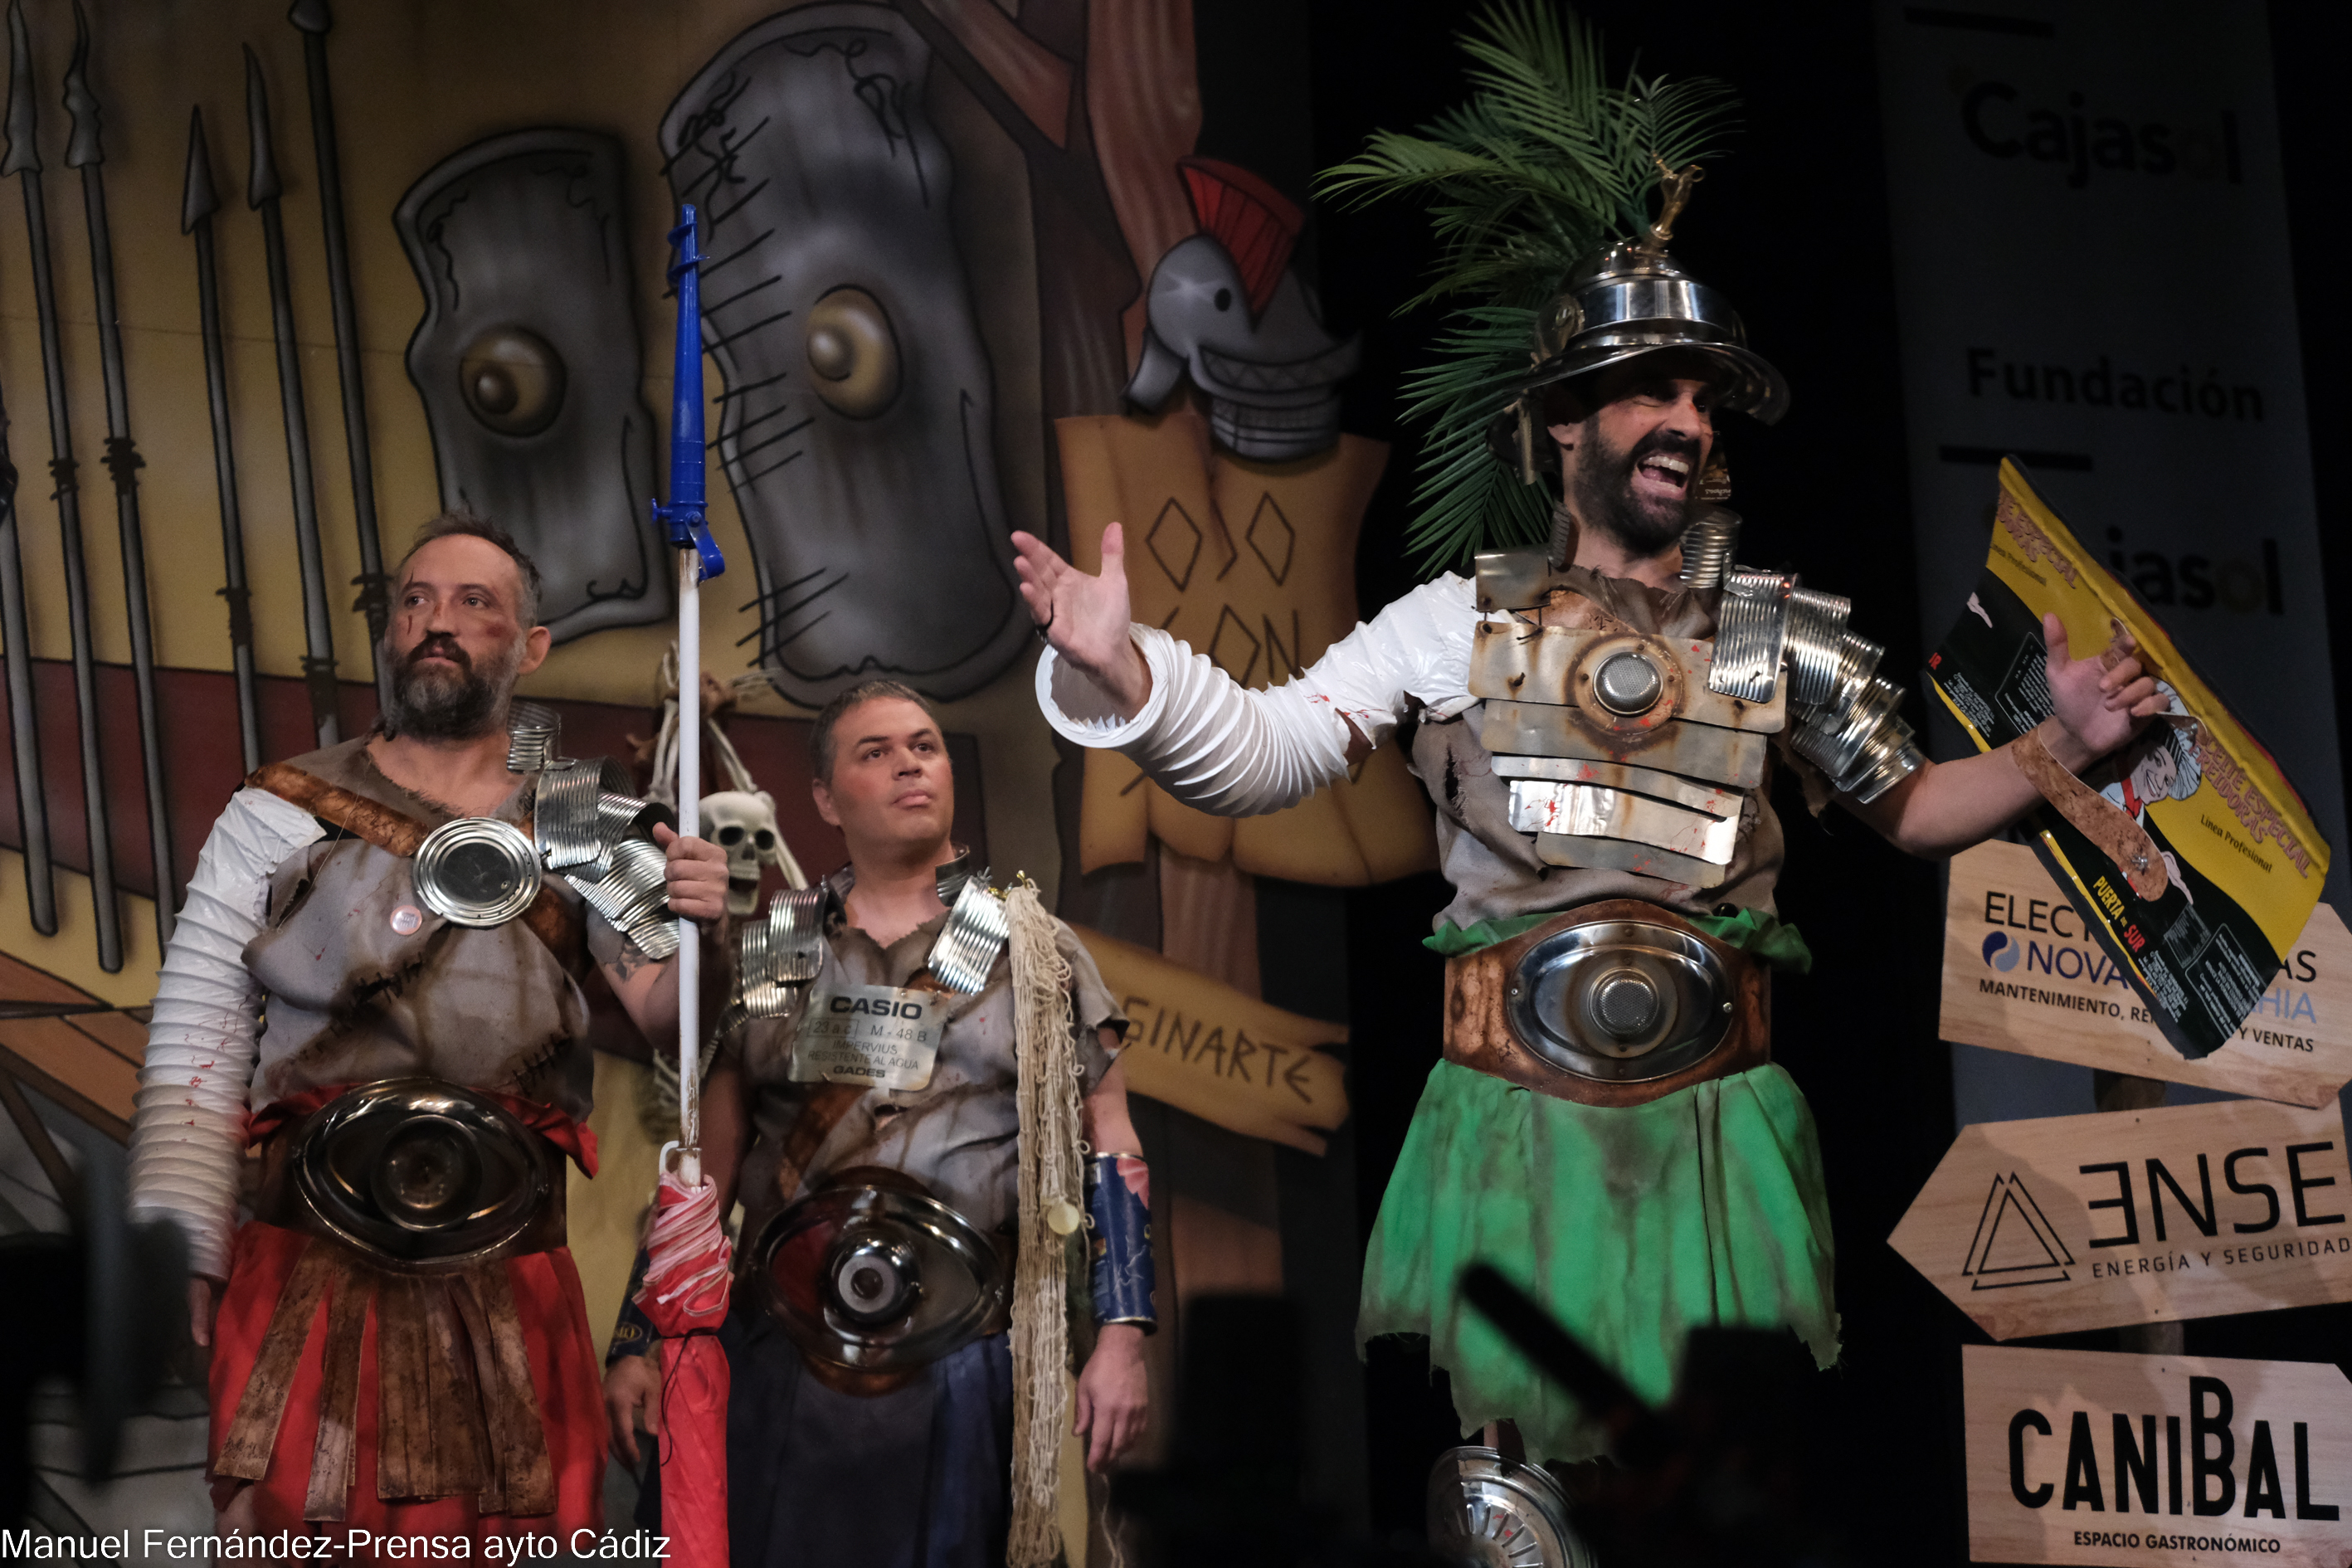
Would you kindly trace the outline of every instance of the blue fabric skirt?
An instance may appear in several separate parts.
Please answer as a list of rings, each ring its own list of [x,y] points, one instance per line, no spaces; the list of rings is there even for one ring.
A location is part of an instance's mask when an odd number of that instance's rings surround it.
[[[738,1307],[719,1331],[731,1377],[728,1426],[729,1519],[732,1568],[1002,1568],[1009,1523],[1013,1383],[1009,1335],[993,1334],[931,1364],[908,1387],[872,1398],[837,1393],[813,1377],[780,1324],[754,1308]]]

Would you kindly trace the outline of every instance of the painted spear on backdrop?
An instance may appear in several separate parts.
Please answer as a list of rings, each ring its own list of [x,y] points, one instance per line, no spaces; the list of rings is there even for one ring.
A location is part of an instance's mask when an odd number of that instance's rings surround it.
[[[10,5],[11,91],[5,124],[6,155],[0,159],[0,174],[19,174],[25,203],[38,333],[44,366],[51,452],[49,467],[59,519],[79,736],[88,862],[100,966],[106,973],[119,973],[123,958],[107,798],[99,742],[100,730],[89,600],[71,437],[70,416],[37,145],[37,106],[32,89],[31,53],[20,0]]]
[[[344,223],[344,207],[324,40],[333,21],[326,0],[294,0],[288,19],[302,35],[339,377],[362,567],[358,606],[366,616],[380,711],[390,710],[393,667],[381,652],[389,613],[389,581],[383,570],[373,485],[360,344]]]
[[[200,313],[226,584],[218,593],[226,601],[244,769],[249,774],[262,763],[250,602],[246,572],[226,374],[226,360],[218,297],[216,259],[212,218],[218,206],[200,107],[192,110],[188,158],[184,185],[183,232],[194,237]]]
[[[115,292],[114,270],[103,172],[100,104],[88,81],[89,30],[83,6],[75,0],[76,42],[63,84],[71,125],[65,164],[80,172],[108,425],[105,461],[115,492],[136,710],[143,765],[159,953],[169,943],[174,922],[176,864],[160,730],[147,575],[135,470],[143,466],[131,434],[127,383]]]
[[[52,859],[44,790],[29,629],[16,502],[21,478],[8,449],[5,405],[0,403],[0,655],[5,655],[13,764],[31,923],[42,936],[54,935],[58,930]],[[0,177],[17,169],[14,112],[9,118],[10,152]],[[23,142],[28,155],[32,149],[29,129]],[[12,71],[12,105],[18,89]],[[18,44],[14,55],[20,59],[26,51]]]
[[[30,921],[36,931],[46,937],[57,932],[53,871],[42,778],[28,624],[16,505],[20,476],[8,452],[5,401],[0,401],[0,653],[5,653],[12,753]]]
[[[328,598],[310,460],[310,452],[279,202],[283,189],[275,163],[267,94],[257,57],[249,46],[245,48],[251,161],[247,203],[262,216],[274,333],[303,600],[306,650],[303,666],[318,745],[330,746],[340,741],[331,604]]]

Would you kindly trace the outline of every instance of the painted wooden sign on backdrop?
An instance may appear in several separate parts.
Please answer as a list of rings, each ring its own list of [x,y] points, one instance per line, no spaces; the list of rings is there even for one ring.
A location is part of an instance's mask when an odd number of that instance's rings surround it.
[[[2075,909],[2031,849],[1994,841],[1970,849],[1949,862],[1940,1034],[1947,1040],[2312,1107],[2327,1105],[2352,1074],[2352,933],[2326,903],[2317,905],[2284,965],[2231,1040],[2202,1059],[2187,1059],[2168,1042],[2105,952],[2084,931]]]
[[[1962,1348],[1970,1559],[2016,1563],[2179,1565],[2252,1561],[2315,1568],[2340,1568],[2352,1555],[2352,1383],[2334,1365],[1968,1345]]]
[[[1236,1132],[1323,1154],[1327,1133],[1344,1123],[1349,1113],[1343,1063],[1316,1047],[1347,1041],[1347,1027],[1287,1012],[1150,950],[1083,928],[1076,928],[1130,1024],[1121,1060],[1129,1089]]]
[[[1891,1237],[1889,1243],[1995,1340],[2352,1300],[2352,1182],[2339,1113],[2242,1100],[2239,1101],[1971,1125],[1960,1133]]]

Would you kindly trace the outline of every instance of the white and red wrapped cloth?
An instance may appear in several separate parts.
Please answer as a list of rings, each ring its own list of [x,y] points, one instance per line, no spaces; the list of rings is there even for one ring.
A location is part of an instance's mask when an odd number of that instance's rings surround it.
[[[720,1223],[716,1185],[706,1176],[697,1187],[687,1187],[675,1172],[664,1169],[656,1194],[656,1212],[647,1247],[648,1263],[636,1300],[661,1338],[660,1480],[663,1531],[669,1539],[668,1568],[729,1568],[726,1441],[730,1369],[716,1333],[730,1305],[731,1248]]]

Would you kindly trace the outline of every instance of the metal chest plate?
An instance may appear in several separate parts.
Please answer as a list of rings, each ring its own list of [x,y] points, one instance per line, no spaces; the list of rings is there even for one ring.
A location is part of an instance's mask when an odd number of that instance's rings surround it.
[[[1548,863],[1637,871],[1695,886],[1718,885],[1737,850],[1745,795],[1761,782],[1769,737],[1788,721],[1784,691],[1757,701],[1713,689],[1714,644],[1613,629],[1530,626],[1516,621],[1482,621],[1474,642],[1469,691],[1486,701],[1481,738],[1509,785],[1512,826],[1535,836],[1538,856]]]

